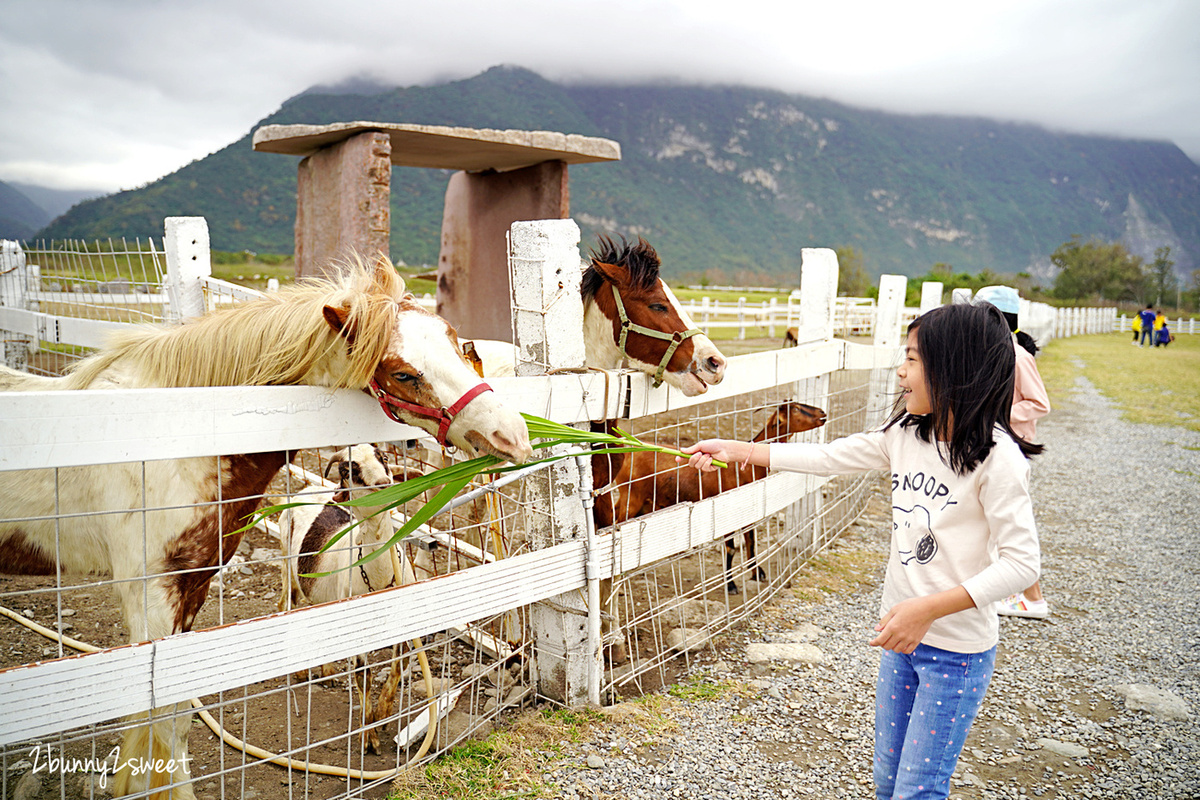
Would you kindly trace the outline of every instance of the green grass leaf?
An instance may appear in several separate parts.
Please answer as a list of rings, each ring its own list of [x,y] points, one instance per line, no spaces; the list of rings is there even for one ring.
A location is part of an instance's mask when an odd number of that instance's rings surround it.
[[[580,429],[534,415],[523,413],[531,439],[541,439],[533,447],[538,450],[567,446],[574,448],[523,464],[503,465],[502,461],[490,455],[452,464],[421,476],[333,504],[350,509],[362,507],[376,509],[367,518],[386,513],[433,489],[439,490],[391,536],[385,544],[353,562],[349,568],[356,568],[382,555],[444,509],[457,494],[479,475],[503,473],[569,458],[599,454],[619,454],[646,451],[687,458],[682,452],[643,441],[617,428],[614,434]],[[307,505],[325,505],[315,501],[296,501],[264,507],[249,515],[247,524],[234,533],[243,533],[268,518],[285,510]],[[361,523],[357,519],[330,539],[319,552],[324,553]],[[332,572],[305,574],[305,577],[324,577]],[[714,460],[715,467],[724,468],[726,464]]]

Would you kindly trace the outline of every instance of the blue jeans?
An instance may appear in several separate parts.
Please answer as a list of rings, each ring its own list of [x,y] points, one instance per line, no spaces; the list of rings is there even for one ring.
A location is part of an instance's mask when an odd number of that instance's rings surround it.
[[[874,782],[878,800],[946,800],[950,789],[949,783],[968,732],[977,714],[994,669],[996,647],[980,653],[965,654],[948,651],[920,644],[911,655],[882,650],[876,699]]]
[[[1152,326],[1149,327],[1143,326],[1141,334],[1140,346],[1145,346],[1148,340],[1151,345],[1153,345],[1155,340],[1154,331]]]

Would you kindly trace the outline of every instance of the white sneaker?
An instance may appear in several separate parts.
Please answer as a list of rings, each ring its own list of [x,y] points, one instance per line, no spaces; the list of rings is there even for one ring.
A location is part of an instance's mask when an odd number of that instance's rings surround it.
[[[998,612],[1001,616],[1012,616],[1024,618],[1043,619],[1047,618],[1050,614],[1048,603],[1044,600],[1033,601],[1024,597],[1023,593],[1019,593],[1010,596],[1000,602]]]

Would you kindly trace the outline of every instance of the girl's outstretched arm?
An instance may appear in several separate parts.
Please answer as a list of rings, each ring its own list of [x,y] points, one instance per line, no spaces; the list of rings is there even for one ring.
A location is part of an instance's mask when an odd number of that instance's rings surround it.
[[[711,472],[719,468],[712,466],[713,459],[730,464],[769,466],[769,444],[733,440],[711,439],[700,441],[693,445],[681,448],[681,452],[690,455],[687,465],[704,472]],[[677,463],[682,463],[683,459],[676,457]]]

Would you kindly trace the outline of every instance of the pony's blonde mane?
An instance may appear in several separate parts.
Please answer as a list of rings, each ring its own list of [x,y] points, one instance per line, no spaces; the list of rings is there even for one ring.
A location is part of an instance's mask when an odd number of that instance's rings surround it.
[[[305,280],[266,297],[207,313],[180,326],[145,326],[115,335],[107,348],[79,362],[66,379],[71,389],[88,388],[110,370],[126,376],[121,385],[164,387],[251,385],[292,385],[334,368],[334,373],[318,382],[336,388],[362,388],[368,384],[391,339],[395,325],[398,301],[404,296],[404,282],[389,260],[381,257],[374,269],[355,257],[339,264],[340,270],[331,278]],[[353,332],[353,347],[327,323],[323,311],[325,305],[346,310],[346,328]]]

